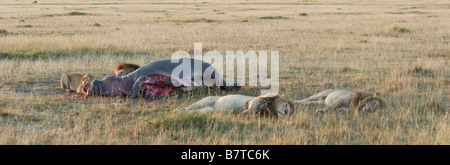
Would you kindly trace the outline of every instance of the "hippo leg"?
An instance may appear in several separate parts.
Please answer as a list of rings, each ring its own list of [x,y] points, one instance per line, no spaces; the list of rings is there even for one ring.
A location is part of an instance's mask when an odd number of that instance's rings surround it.
[[[140,93],[139,91],[139,87],[140,83],[144,80],[145,77],[141,77],[137,79],[136,82],[135,81],[132,87],[132,93],[131,97],[133,98],[137,98],[138,97]]]
[[[145,96],[145,99],[148,100],[155,100],[156,98],[156,97],[153,93],[149,92],[147,92]]]
[[[234,83],[233,86],[220,86],[220,89],[224,90],[228,92],[235,90],[240,90],[241,87],[240,87],[238,83]]]

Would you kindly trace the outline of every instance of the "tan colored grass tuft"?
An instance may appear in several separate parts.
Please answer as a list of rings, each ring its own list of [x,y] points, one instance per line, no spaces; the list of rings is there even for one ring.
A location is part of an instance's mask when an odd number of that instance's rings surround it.
[[[353,70],[348,66],[344,66],[340,68],[339,71],[342,72],[347,72]]]

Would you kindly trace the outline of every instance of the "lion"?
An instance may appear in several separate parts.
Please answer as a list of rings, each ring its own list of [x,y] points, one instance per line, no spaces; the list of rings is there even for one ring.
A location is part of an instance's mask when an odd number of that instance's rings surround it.
[[[84,93],[83,87],[84,89],[87,85],[88,87],[90,83],[94,78],[92,75],[88,74],[83,75],[79,74],[63,74],[60,81],[61,88],[67,92],[72,92],[81,93],[85,94]]]
[[[282,118],[293,114],[295,107],[294,102],[291,101],[285,98],[282,98],[278,95],[267,95],[255,97],[251,96],[239,95],[229,95],[225,96],[210,96],[206,97],[195,103],[189,106],[184,109],[186,111],[207,112],[216,111],[220,112],[224,112],[236,114],[240,114],[244,116],[255,116],[257,115],[273,117],[278,117]]]
[[[340,110],[344,111],[355,110],[366,112],[370,112],[374,111],[379,108],[385,108],[387,105],[386,101],[381,97],[379,92],[372,93],[356,92],[346,90],[342,90],[330,89],[331,90],[326,90],[318,93],[312,96],[302,100],[296,100],[295,103],[297,105],[326,105],[326,107],[321,109],[316,110],[316,112],[322,112],[336,110]]]
[[[120,64],[116,66],[115,70],[115,74],[117,77],[120,76],[128,75],[130,73],[138,69],[139,67],[140,69],[140,66],[136,64],[128,63],[120,63]]]

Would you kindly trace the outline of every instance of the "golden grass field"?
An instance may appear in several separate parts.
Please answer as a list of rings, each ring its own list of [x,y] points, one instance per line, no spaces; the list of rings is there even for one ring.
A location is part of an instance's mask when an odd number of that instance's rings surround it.
[[[449,123],[450,97],[450,2],[443,0],[401,0],[393,2],[388,0],[372,1],[349,0],[329,1],[324,0],[282,1],[248,1],[242,0],[218,1],[202,0],[188,1],[107,1],[81,0],[77,1],[39,0],[39,4],[32,4],[32,0],[6,0],[0,2],[0,144],[237,144],[389,144],[450,144],[450,127]],[[293,99],[302,99],[331,86],[341,89],[370,92],[380,91],[391,106],[371,113],[351,112],[313,113],[318,107],[302,107],[291,117],[285,119],[251,118],[215,113],[173,113],[174,110],[183,108],[208,95],[224,95],[216,89],[198,90],[187,93],[175,93],[170,97],[151,102],[141,99],[97,97],[92,98],[72,97],[60,89],[59,80],[62,73],[91,73],[99,79],[113,74],[115,65],[125,61],[142,65],[156,60],[169,58],[177,50],[193,51],[195,42],[203,43],[203,51],[216,50],[225,55],[225,51],[280,51],[280,94]],[[259,87],[244,87],[239,91],[230,93],[259,96]]]

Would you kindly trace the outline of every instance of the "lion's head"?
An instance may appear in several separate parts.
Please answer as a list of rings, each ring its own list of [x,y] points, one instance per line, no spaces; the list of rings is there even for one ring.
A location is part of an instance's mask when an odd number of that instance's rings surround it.
[[[90,86],[90,84],[94,78],[92,75],[88,74],[82,76],[81,82],[77,89],[77,93],[81,93],[86,94],[86,93],[88,90]]]
[[[383,108],[386,107],[386,103],[382,97],[381,97],[379,92],[377,92],[372,95],[374,96],[367,97],[358,104],[357,110],[365,112],[372,112],[379,108]]]
[[[123,76],[127,75],[132,72],[138,69],[139,67],[140,69],[140,66],[135,64],[127,63],[122,63],[118,65],[117,64],[115,71],[115,75],[118,76]]]
[[[257,107],[254,109],[250,109],[247,111],[242,112],[242,114],[247,115],[258,115],[274,117],[278,117],[282,118],[287,116],[292,115],[295,109],[295,106],[293,102],[285,98],[281,98],[278,94],[273,96],[260,96],[255,99],[248,102],[248,106],[249,105],[253,104],[251,102],[255,101],[257,103]]]

